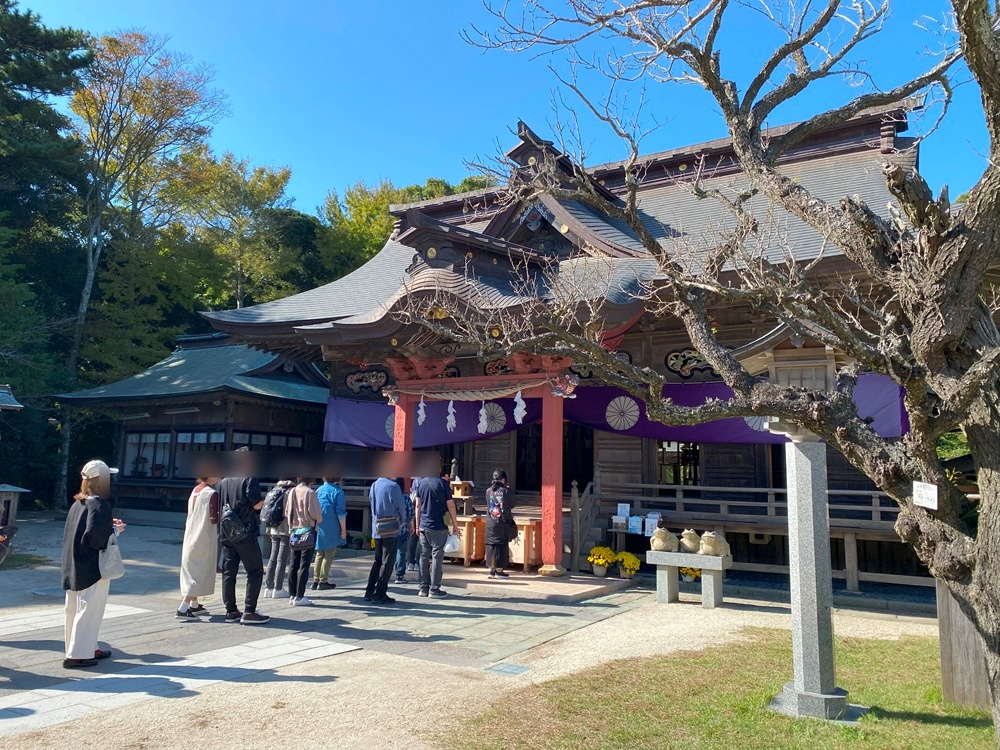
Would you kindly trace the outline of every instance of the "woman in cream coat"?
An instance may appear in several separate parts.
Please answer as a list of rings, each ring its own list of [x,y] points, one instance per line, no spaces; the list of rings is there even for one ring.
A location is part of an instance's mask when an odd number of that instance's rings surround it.
[[[218,495],[212,485],[218,481],[217,477],[198,478],[198,483],[189,497],[180,568],[180,587],[182,600],[176,614],[176,619],[189,620],[197,619],[198,615],[207,614],[206,608],[198,602],[198,597],[213,595],[216,583],[219,506]]]

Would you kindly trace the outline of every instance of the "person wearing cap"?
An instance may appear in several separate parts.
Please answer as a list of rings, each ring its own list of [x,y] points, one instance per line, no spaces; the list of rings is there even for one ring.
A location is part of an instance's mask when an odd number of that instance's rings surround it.
[[[119,519],[113,518],[110,500],[110,477],[118,470],[109,468],[103,461],[93,460],[82,467],[80,491],[75,495],[66,520],[62,551],[63,588],[66,592],[65,607],[65,655],[63,666],[67,669],[93,667],[99,660],[111,657],[111,651],[98,648],[98,634],[108,598],[110,580],[100,578],[99,552],[107,548],[111,535],[123,532],[126,525]]]

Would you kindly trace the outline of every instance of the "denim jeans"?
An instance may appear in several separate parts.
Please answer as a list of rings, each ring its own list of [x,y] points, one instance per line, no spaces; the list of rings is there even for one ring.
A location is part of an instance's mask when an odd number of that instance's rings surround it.
[[[416,566],[419,564],[420,550],[419,552],[420,541],[419,534],[414,534],[410,535],[407,544],[407,563]]]
[[[272,536],[270,555],[267,564],[265,576],[265,589],[283,589],[286,569],[289,558],[290,549],[288,545],[289,536]]]
[[[443,560],[444,554],[443,549],[449,535],[449,530],[425,530],[420,530],[420,544],[421,552],[420,557],[419,586],[421,590],[435,590],[440,588],[443,571]]]
[[[401,578],[405,577],[406,569],[408,544],[410,536],[408,529],[404,527],[401,531],[398,540],[398,545],[395,562],[395,574],[397,578]]]
[[[386,596],[389,577],[392,571],[398,545],[399,537],[375,539],[375,558],[370,572],[365,594],[369,597],[382,597]]]
[[[292,549],[291,562],[289,570],[289,593],[291,597],[301,598],[305,595],[305,591],[314,552],[314,548],[310,547],[305,549]]]
[[[236,581],[241,561],[247,575],[244,612],[255,613],[264,574],[263,560],[258,538],[245,538],[236,544],[227,540],[222,541],[223,562],[222,585],[222,595],[227,614],[238,611],[236,604]]]

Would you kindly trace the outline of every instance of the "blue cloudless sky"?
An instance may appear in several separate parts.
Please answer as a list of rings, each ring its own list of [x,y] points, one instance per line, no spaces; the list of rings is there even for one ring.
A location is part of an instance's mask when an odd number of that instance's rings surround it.
[[[454,183],[469,174],[465,161],[488,158],[516,142],[512,132],[519,118],[545,137],[551,137],[554,120],[552,101],[559,84],[547,66],[563,64],[565,55],[538,56],[474,49],[459,34],[473,23],[489,27],[491,19],[477,0],[365,0],[209,0],[22,0],[21,7],[38,13],[46,25],[75,27],[97,34],[135,28],[171,37],[169,47],[209,64],[216,72],[215,85],[227,94],[231,115],[217,126],[211,142],[216,151],[230,151],[257,164],[292,167],[289,192],[299,210],[313,214],[331,188],[339,191],[361,179],[370,184],[387,177],[400,186],[440,177]],[[977,90],[969,85],[957,87],[955,104],[945,122],[922,146],[920,168],[934,189],[948,182],[953,197],[974,184],[985,164],[986,140]],[[890,87],[932,63],[925,50],[935,39],[912,23],[923,14],[940,20],[947,3],[937,0],[900,0],[884,34],[863,48],[868,67]],[[723,124],[707,95],[692,87],[651,86],[647,91],[648,111],[665,124],[643,143],[646,152],[675,148],[726,135]],[[765,38],[746,29],[736,29],[723,40],[724,70],[740,82],[757,67]],[[590,165],[625,157],[624,149],[602,125],[584,117],[585,145]],[[802,119],[817,107],[841,100],[850,90],[828,88],[777,112],[774,125]],[[914,129],[929,128],[929,117]]]

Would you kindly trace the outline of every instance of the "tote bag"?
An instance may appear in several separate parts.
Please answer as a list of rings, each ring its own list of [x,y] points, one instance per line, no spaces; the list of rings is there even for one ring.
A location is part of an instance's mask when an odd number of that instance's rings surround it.
[[[109,538],[106,549],[100,551],[99,556],[99,568],[101,579],[113,580],[124,576],[124,568],[122,555],[118,544],[116,535],[112,534]]]

